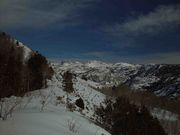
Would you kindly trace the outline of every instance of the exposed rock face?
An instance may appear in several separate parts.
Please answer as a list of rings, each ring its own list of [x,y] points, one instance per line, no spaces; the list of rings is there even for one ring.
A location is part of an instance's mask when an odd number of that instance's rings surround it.
[[[32,51],[32,50],[25,46],[20,42],[3,32],[4,33],[0,33],[0,98],[13,95],[17,95],[22,96],[25,92],[34,90],[39,89],[43,87],[46,87],[46,79],[50,79],[53,74],[53,70],[52,69],[48,64],[46,58],[39,54],[39,53]]]
[[[59,71],[64,71],[68,70],[75,74],[83,79],[88,80],[92,80],[90,81],[96,82],[103,86],[115,86],[120,84],[124,84],[130,87],[135,90],[145,90],[153,92],[157,95],[160,96],[164,96],[175,99],[180,99],[180,65],[157,64],[140,65],[136,64],[120,63],[113,64],[95,61],[83,62],[62,61],[54,64],[55,68],[59,68]]]
[[[180,65],[159,65],[159,67],[157,71],[154,71],[154,73],[157,78],[159,78],[156,82],[152,83],[148,86],[144,87],[144,88],[156,93],[157,94],[161,94],[162,96],[166,96],[176,98],[180,98]]]
[[[76,100],[75,104],[82,109],[84,109],[84,102],[82,98],[80,98]]]

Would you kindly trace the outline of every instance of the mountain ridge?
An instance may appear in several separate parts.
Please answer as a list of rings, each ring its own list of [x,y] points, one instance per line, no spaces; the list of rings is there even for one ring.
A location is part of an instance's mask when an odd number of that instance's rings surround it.
[[[66,71],[69,70],[74,73],[79,77],[99,83],[103,86],[116,86],[121,84],[126,85],[135,90],[143,90],[152,92],[159,96],[163,96],[168,97],[172,99],[180,99],[180,64],[140,64],[118,63],[107,63],[99,61],[89,61],[85,62],[73,61],[63,61],[59,62],[53,62],[52,66],[56,66],[59,70],[64,71],[62,70]]]

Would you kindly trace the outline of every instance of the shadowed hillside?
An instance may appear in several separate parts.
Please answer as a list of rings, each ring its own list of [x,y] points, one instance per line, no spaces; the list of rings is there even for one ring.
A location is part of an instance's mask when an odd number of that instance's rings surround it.
[[[37,52],[33,52],[32,50],[25,46],[20,42],[3,32],[1,33],[0,34],[0,98],[9,96],[13,95],[17,95],[20,96],[24,94],[24,92],[30,91],[42,88],[42,87],[46,87],[46,79],[52,78],[51,77],[53,73],[52,67],[51,69],[48,64],[46,58]]]

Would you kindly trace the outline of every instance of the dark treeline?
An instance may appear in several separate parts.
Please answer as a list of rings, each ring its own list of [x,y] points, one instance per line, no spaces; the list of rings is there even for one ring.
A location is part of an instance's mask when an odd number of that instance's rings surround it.
[[[53,73],[53,71],[51,67],[49,67],[46,58],[41,55],[38,53],[32,52],[31,57],[26,61],[22,60],[24,59],[24,54],[23,47],[19,45],[18,41],[14,42],[13,38],[12,38],[8,35],[6,33],[2,32],[1,34],[0,32],[0,98],[5,97],[7,97],[13,95],[22,96],[25,92],[34,90],[39,89],[43,87],[46,87],[46,79],[51,77]]]
[[[155,118],[153,118],[147,108],[143,106],[139,107],[135,105],[130,103],[128,99],[124,97],[119,97],[114,101],[113,101],[109,99],[106,100],[105,103],[106,106],[101,105],[98,109],[97,107],[95,112],[97,116],[98,116],[96,120],[101,126],[109,131],[113,135],[166,135],[166,134],[159,121]]]

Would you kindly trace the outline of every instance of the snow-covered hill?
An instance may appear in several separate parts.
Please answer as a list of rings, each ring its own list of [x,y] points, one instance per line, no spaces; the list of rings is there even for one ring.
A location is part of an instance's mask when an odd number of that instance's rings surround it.
[[[16,44],[18,49],[18,47],[22,48],[23,52],[23,59],[24,63],[28,61],[31,56],[33,55],[34,51],[32,50],[21,42],[15,39],[12,39],[12,43],[13,41],[15,45]]]
[[[99,82],[95,82],[91,80],[85,80],[81,78],[88,68],[96,68],[100,70],[103,68],[103,70],[108,71],[108,67],[109,68],[115,65],[109,64],[104,63],[94,62],[85,63],[75,62],[75,64],[67,62],[69,63],[63,63],[63,66],[59,66],[59,63],[52,64],[54,69],[55,73],[51,80],[48,80],[48,87],[46,88],[26,93],[26,95],[22,97],[15,97],[5,98],[1,100],[0,105],[3,106],[3,112],[1,112],[2,115],[12,109],[12,114],[8,115],[7,120],[3,121],[1,118],[0,123],[0,135],[12,135],[16,134],[21,135],[75,135],[77,134],[82,135],[110,135],[109,133],[100,127],[94,124],[96,117],[94,114],[95,108],[102,104],[106,97],[105,95],[95,90],[94,87],[100,87],[103,83]],[[73,81],[74,93],[67,93],[63,89],[63,83],[62,73],[68,69],[65,68],[71,69],[75,72],[77,69],[77,75]],[[156,112],[156,110],[153,110],[153,116],[157,117],[161,119],[173,122],[177,120],[177,116],[175,114],[168,112]],[[116,70],[124,69],[124,73],[128,73],[130,71],[125,71],[127,67],[134,72],[141,66],[139,65],[131,65],[123,63],[117,63],[116,66]],[[85,108],[83,110],[74,103],[80,98],[83,100]],[[72,109],[67,108],[67,96],[68,98],[68,103],[72,104]],[[76,69],[72,66],[76,64]]]
[[[124,84],[136,90],[146,90],[154,92],[156,95],[161,96],[166,96],[170,98],[173,98],[180,99],[180,65],[155,64],[140,65],[136,64],[120,63],[110,64],[112,63],[107,63],[96,61],[81,62],[73,61],[63,61],[59,62],[54,62],[52,65],[55,69],[61,71],[65,71],[69,70],[74,73],[81,78],[85,79],[86,80],[90,80],[94,82],[99,83],[100,86],[115,86],[120,84]]]
[[[94,111],[95,107],[99,106],[105,99],[105,95],[92,89],[89,85],[91,85],[91,82],[87,82],[78,77],[74,81],[74,87],[75,91],[68,94],[69,103],[73,104],[73,108],[69,110],[66,106],[67,104],[67,92],[63,91],[62,84],[62,78],[60,74],[56,72],[52,79],[48,81],[48,87],[44,89],[37,90],[32,92],[28,92],[25,96],[21,98],[13,97],[3,99],[3,102],[0,102],[0,104],[4,106],[4,110],[9,110],[15,106],[11,115],[4,121],[0,120],[0,135],[15,135],[13,134],[23,135],[77,135],[75,134],[82,135],[110,135],[109,133],[100,127],[94,124],[94,118],[95,120]],[[80,98],[82,98],[86,109],[82,109],[75,105],[75,101]]]

